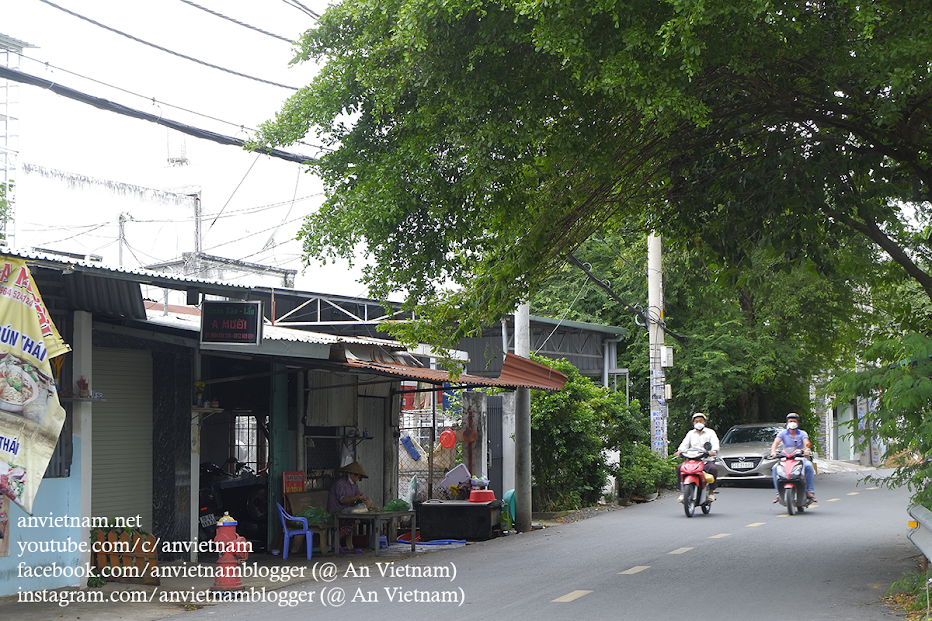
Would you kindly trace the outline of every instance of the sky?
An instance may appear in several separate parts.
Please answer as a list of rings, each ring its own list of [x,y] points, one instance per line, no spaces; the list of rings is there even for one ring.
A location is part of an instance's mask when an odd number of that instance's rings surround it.
[[[176,203],[161,194],[141,201],[139,187],[182,194],[200,192],[203,213],[201,247],[204,253],[299,271],[295,288],[322,293],[365,297],[367,289],[357,281],[360,271],[345,264],[302,266],[300,242],[294,239],[304,217],[323,202],[323,184],[302,165],[181,134],[156,124],[104,111],[33,86],[20,84],[14,245],[21,250],[37,247],[102,256],[108,262],[131,267],[169,261],[195,249],[194,213],[189,204]],[[290,66],[294,48],[290,42],[316,22],[292,0],[164,0],[154,3],[129,0],[0,0],[0,33],[30,44],[19,61],[19,70],[125,106],[227,136],[247,138],[261,122],[272,118],[295,88],[306,85],[318,69],[311,63]],[[311,157],[320,153],[312,136],[287,150]],[[324,0],[296,0],[300,5],[320,15],[327,7]],[[124,214],[124,242],[119,243],[119,214]],[[171,166],[168,158],[186,158],[187,166]]]

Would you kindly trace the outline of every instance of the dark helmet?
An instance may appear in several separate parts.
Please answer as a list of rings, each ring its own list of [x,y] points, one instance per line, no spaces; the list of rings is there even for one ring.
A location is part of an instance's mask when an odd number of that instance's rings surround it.
[[[800,419],[800,418],[798,414],[794,412],[792,412],[788,414],[787,413],[786,420],[788,423],[791,419],[795,419],[798,423]]]

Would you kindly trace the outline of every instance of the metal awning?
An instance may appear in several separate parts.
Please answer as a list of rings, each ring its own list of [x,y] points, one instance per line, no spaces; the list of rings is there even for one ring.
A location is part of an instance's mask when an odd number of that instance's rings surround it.
[[[567,377],[561,372],[541,364],[513,354],[507,354],[500,379],[460,374],[453,380],[449,371],[419,367],[413,367],[368,361],[349,360],[339,365],[351,369],[364,370],[374,374],[438,384],[450,383],[465,387],[478,387],[527,388],[545,390],[558,390],[564,387]]]
[[[506,354],[500,379],[462,374],[452,378],[450,371],[414,366],[419,363],[399,342],[363,337],[347,337],[265,325],[263,343],[257,346],[201,344],[199,348],[206,353],[232,352],[237,354],[281,359],[291,364],[300,364],[304,361],[316,367],[355,374],[365,373],[400,380],[412,380],[440,385],[445,384],[467,387],[527,388],[545,390],[560,390],[568,379],[562,372],[514,354]],[[158,305],[150,303],[146,323],[193,333],[200,330],[200,317],[193,308],[187,313],[158,311]]]
[[[505,357],[501,374],[499,380],[517,386],[542,389],[543,390],[561,390],[565,385],[568,378],[564,373],[528,359],[508,352]]]

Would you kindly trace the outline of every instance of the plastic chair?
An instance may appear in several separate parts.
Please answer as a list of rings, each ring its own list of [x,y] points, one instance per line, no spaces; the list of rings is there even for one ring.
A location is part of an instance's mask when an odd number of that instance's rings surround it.
[[[503,502],[507,507],[512,523],[514,522],[515,516],[515,491],[516,490],[512,489],[505,492],[503,496]]]
[[[282,506],[282,505],[276,502],[277,507],[281,518],[283,528],[284,536],[282,552],[283,556],[283,561],[287,559],[290,546],[290,539],[292,536],[305,535],[307,554],[307,559],[311,560],[313,552],[313,535],[312,531],[309,527],[306,518],[293,516],[287,513]],[[304,527],[298,528],[288,525],[298,523]]]

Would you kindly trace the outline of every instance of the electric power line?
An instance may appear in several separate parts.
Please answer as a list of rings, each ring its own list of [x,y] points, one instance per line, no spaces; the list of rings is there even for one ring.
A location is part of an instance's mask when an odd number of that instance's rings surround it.
[[[105,223],[96,226],[88,231],[80,232],[65,238],[50,242],[47,243],[51,244],[55,244],[73,239],[82,235],[86,235],[94,231],[99,229],[110,225],[110,223]]]
[[[316,20],[320,18],[320,15],[305,6],[297,0],[282,0],[287,4],[296,8],[297,8],[303,12]]]
[[[275,86],[295,91],[299,90],[295,87],[289,86],[227,69],[195,58],[184,55],[169,49],[146,41],[118,30],[86,17],[53,3],[49,0],[38,0],[73,16],[93,24],[99,27],[142,44],[193,62],[234,75]]]
[[[163,106],[234,127],[238,129],[255,133],[254,128],[224,120],[210,115],[158,100],[154,97],[145,96],[126,89],[49,63],[41,61],[14,50],[13,52],[22,59],[37,63],[45,68],[63,72],[71,75],[144,100],[159,107]],[[301,141],[295,141],[295,144],[299,144],[320,150],[333,150],[319,145],[314,145]]]
[[[535,351],[536,353],[543,349],[546,344],[562,324],[568,314],[580,297],[587,286],[589,282],[588,278],[585,278],[582,285],[571,304],[566,309],[558,322],[551,332]]]
[[[293,43],[293,41],[289,39],[266,31],[251,25],[239,21],[233,18],[224,15],[190,1],[191,0],[179,0],[182,2],[196,8],[218,17],[232,22],[236,24],[253,30],[266,35],[289,43]]]
[[[293,193],[293,199],[286,214],[282,217],[282,222],[270,236],[263,249],[264,250],[272,246],[274,241],[275,235],[290,215],[290,214],[293,209],[300,179],[301,172],[299,169]]]
[[[232,199],[247,177],[258,160],[259,156],[257,155],[253,162],[242,178],[239,183],[229,197],[226,202],[217,215],[213,220],[208,228],[208,233],[212,227],[223,212],[223,211]]]
[[[4,79],[41,87],[68,98],[91,105],[100,109],[151,122],[171,128],[183,133],[222,144],[242,147],[246,146],[246,141],[233,137],[226,136],[213,132],[144,112],[104,99],[92,96],[45,79],[0,65],[0,79]],[[315,158],[299,155],[276,149],[265,147],[257,147],[255,151],[281,159],[303,164],[316,161]]]
[[[269,228],[261,230],[243,237],[218,244],[211,247],[205,250],[211,251],[217,248],[234,243],[245,240],[280,227],[284,225],[293,223],[303,219],[303,216],[292,219],[288,222],[284,222]],[[297,241],[295,240],[289,240],[281,243],[287,243],[291,241]],[[263,250],[261,250],[254,254],[257,254]]]

